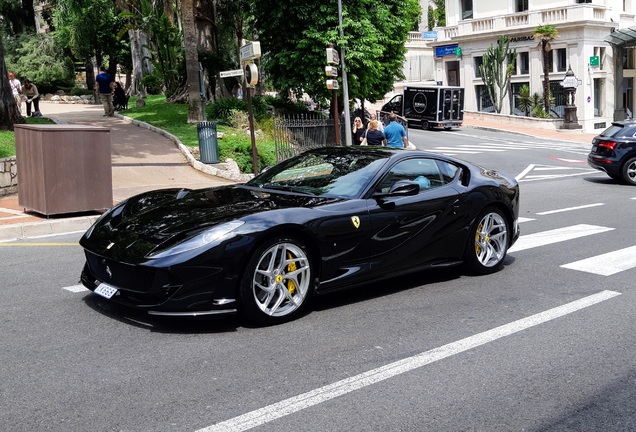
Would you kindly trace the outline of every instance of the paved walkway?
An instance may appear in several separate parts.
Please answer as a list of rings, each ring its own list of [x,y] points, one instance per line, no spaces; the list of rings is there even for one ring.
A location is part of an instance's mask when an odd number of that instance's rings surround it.
[[[162,188],[178,187],[199,188],[233,183],[233,181],[203,173],[192,167],[173,141],[155,132],[135,125],[120,117],[103,117],[103,109],[101,105],[88,105],[60,104],[43,102],[40,107],[44,115],[61,123],[91,125],[110,128],[111,134],[113,186],[113,197],[115,202],[145,191]],[[32,212],[26,213],[18,203],[18,194],[0,197],[0,241],[87,230],[100,214],[50,216],[46,217]],[[470,120],[463,123],[466,128],[481,128],[511,132],[548,139],[573,141],[589,145],[595,134],[586,134],[579,131],[553,131],[535,128],[514,126],[488,121]]]
[[[193,168],[173,141],[164,136],[133,124],[120,117],[104,117],[102,105],[62,104],[42,102],[40,106],[43,115],[60,123],[77,124],[106,127],[110,129],[112,158],[113,198],[115,202],[148,190],[175,187],[200,188],[233,183],[229,180],[204,173]],[[79,216],[73,214],[47,217],[31,212],[25,213],[18,203],[18,194],[0,197],[0,241],[18,238],[39,236],[64,232],[86,230],[99,215],[98,213]]]

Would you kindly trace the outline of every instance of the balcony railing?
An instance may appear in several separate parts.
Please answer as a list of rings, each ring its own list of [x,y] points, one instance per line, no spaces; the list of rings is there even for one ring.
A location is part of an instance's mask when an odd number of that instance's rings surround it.
[[[436,28],[438,35],[437,41],[451,40],[456,37],[462,37],[481,33],[494,32],[513,29],[524,30],[533,29],[540,25],[549,24],[554,25],[587,21],[588,22],[605,22],[609,21],[608,9],[603,6],[588,4],[578,4],[565,7],[524,12],[508,15],[504,15],[487,18],[462,20],[455,26]]]

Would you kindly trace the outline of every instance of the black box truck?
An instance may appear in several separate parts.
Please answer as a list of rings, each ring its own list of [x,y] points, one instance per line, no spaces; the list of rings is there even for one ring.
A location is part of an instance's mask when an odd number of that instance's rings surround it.
[[[424,129],[441,128],[449,129],[462,126],[463,120],[464,98],[464,88],[453,86],[405,86],[402,95],[396,95],[382,107],[383,114],[388,113],[395,113],[407,119],[409,127],[418,126]]]

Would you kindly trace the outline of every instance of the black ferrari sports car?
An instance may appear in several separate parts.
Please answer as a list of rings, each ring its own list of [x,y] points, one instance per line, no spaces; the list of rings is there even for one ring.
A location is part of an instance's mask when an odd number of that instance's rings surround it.
[[[473,274],[488,274],[501,268],[508,249],[518,239],[519,186],[514,178],[462,161],[434,153],[367,147],[330,147],[311,150],[289,159],[261,173],[247,183],[196,190],[170,189],[147,192],[122,201],[102,215],[80,240],[87,259],[80,279],[88,289],[114,302],[144,310],[153,315],[192,316],[241,312],[249,319],[262,324],[278,323],[294,318],[313,296],[427,268],[463,264]]]

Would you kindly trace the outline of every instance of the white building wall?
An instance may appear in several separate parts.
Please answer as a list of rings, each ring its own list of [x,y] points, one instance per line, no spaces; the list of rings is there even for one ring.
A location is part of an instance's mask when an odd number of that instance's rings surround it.
[[[557,71],[555,66],[550,73],[550,81],[563,81],[568,65],[581,82],[577,89],[575,101],[579,122],[587,132],[594,132],[613,121],[614,109],[614,68],[611,46],[604,40],[614,28],[636,27],[636,0],[626,0],[623,11],[623,0],[594,0],[590,3],[579,4],[574,0],[528,0],[528,12],[514,12],[515,2],[511,0],[473,0],[473,19],[461,20],[461,0],[446,0],[447,26],[438,30],[438,40],[431,43],[431,48],[459,46],[462,54],[459,58],[452,54],[434,57],[435,71],[435,80],[440,81],[445,85],[449,85],[449,69],[459,62],[459,84],[466,88],[465,110],[477,111],[477,95],[476,86],[484,84],[475,72],[475,58],[483,55],[491,44],[496,44],[498,37],[502,35],[517,39],[511,43],[511,48],[516,48],[518,52],[529,52],[529,73],[512,76],[512,83],[528,82],[532,93],[543,94],[543,67],[542,54],[538,46],[538,41],[531,38],[537,25],[552,24],[558,29],[559,37],[552,42],[553,53],[560,49],[566,48],[567,61],[566,70]],[[588,65],[590,57],[599,53],[604,50],[605,57],[601,68]],[[595,96],[594,81],[603,82],[603,91]],[[626,68],[624,75],[636,79],[636,71]],[[509,114],[509,104],[506,99],[502,113]],[[602,112],[595,110],[595,106],[601,106]]]

